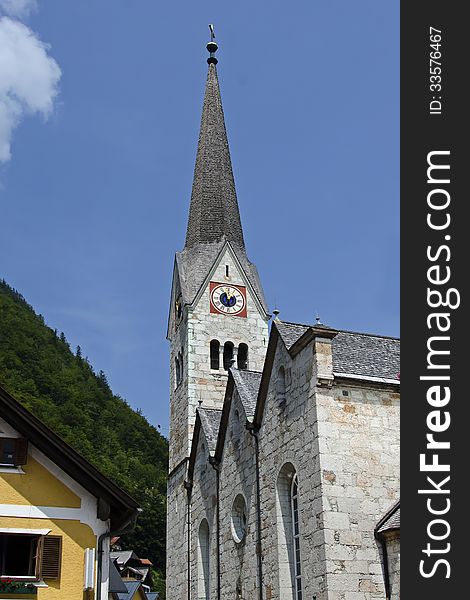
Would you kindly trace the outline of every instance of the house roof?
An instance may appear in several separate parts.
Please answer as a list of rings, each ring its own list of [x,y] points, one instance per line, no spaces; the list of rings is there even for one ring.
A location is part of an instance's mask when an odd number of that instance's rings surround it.
[[[129,495],[109,479],[96,468],[29,411],[0,385],[0,415],[17,431],[71,477],[97,498],[103,520],[111,519],[111,530],[117,530],[128,522],[140,512],[139,504]]]
[[[142,585],[141,581],[127,580],[122,582],[124,583],[126,588],[126,592],[121,592],[117,594],[118,600],[134,600],[135,595],[138,590]]]
[[[398,500],[385,514],[380,520],[377,524],[375,531],[380,534],[400,529],[400,500]]]
[[[360,378],[370,378],[385,379],[399,382],[400,362],[400,339],[364,333],[352,332],[344,330],[337,330],[337,334],[332,338],[333,369],[335,376],[350,375]],[[275,324],[288,351],[314,326],[285,322],[278,319]],[[324,328],[325,332],[333,330],[324,326],[319,326]]]
[[[110,551],[110,558],[112,561],[116,561],[118,565],[125,565],[131,559],[135,559],[139,560],[137,556],[133,550],[123,550],[119,551]]]
[[[125,585],[113,560],[110,560],[109,565],[109,593],[122,593],[127,594],[127,588]]]
[[[157,592],[147,592],[146,595],[148,600],[158,600],[159,598],[159,593]]]

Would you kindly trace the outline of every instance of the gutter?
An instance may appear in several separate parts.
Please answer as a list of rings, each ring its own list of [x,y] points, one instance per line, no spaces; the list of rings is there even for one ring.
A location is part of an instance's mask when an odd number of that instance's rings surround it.
[[[136,525],[136,520],[143,509],[139,508],[133,512],[125,522],[122,528],[116,531],[109,531],[100,535],[98,539],[98,557],[97,562],[96,591],[95,600],[102,600],[102,566],[104,550],[104,543],[106,539],[116,536],[120,536],[133,531]]]
[[[212,457],[208,460],[216,472],[216,544],[217,566],[217,600],[221,600],[221,578],[220,555],[220,467],[218,463]]]
[[[187,599],[190,600],[191,598],[191,537],[190,533],[191,519],[191,507],[192,487],[192,483],[185,481],[184,486],[187,492]]]
[[[388,559],[388,554],[387,550],[386,541],[384,534],[380,532],[377,529],[373,532],[376,539],[381,545],[383,561],[383,574],[384,580],[385,594],[386,600],[390,600],[390,577]]]
[[[259,457],[259,443],[258,432],[252,423],[247,423],[247,428],[254,439],[255,443],[255,460],[256,482],[256,493],[257,499],[256,503],[257,507],[257,541],[256,548],[258,572],[258,596],[259,600],[263,600],[263,576],[262,553],[261,528],[262,521],[261,518],[260,491],[260,480]]]

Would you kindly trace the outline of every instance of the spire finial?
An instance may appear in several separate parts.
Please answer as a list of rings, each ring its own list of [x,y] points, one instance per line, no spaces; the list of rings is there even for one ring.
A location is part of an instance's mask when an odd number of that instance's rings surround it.
[[[216,50],[217,52],[218,46],[215,40],[214,24],[209,24],[210,34],[211,34],[211,38],[206,47],[210,54],[209,58],[207,60],[208,64],[217,64],[218,61],[215,55]]]

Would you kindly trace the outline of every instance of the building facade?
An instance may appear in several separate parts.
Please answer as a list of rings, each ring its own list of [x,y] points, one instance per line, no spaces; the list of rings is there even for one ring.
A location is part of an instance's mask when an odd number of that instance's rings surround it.
[[[170,423],[170,469],[168,489],[167,595],[169,599],[364,600],[390,597],[390,581],[396,598],[398,592],[396,560],[391,577],[376,525],[396,501],[399,493],[399,340],[392,338],[337,330],[327,326],[287,323],[276,317],[268,330],[270,317],[256,268],[247,257],[238,207],[216,71],[215,41],[208,43],[210,57],[185,246],[175,259],[168,328],[171,368]]]

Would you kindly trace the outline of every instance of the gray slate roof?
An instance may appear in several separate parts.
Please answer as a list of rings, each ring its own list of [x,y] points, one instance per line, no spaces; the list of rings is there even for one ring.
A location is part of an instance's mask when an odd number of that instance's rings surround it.
[[[389,510],[379,522],[377,528],[377,532],[382,533],[389,531],[394,530],[400,529],[400,500],[394,505]]]
[[[201,243],[189,248],[185,248],[183,251],[176,253],[176,262],[178,270],[183,300],[184,304],[192,304],[197,294],[220,252],[227,241],[225,237],[217,242],[205,243]],[[246,254],[245,249],[232,242],[229,242],[247,278],[254,290],[265,312],[269,313],[256,266],[250,262]]]
[[[209,453],[214,453],[216,448],[218,434],[222,412],[222,410],[199,407],[197,410],[201,420],[201,424],[207,441]]]
[[[340,330],[332,341],[333,359],[333,369],[335,374],[348,374],[366,377],[373,377],[399,380],[400,364],[400,340],[396,338],[386,337],[369,334],[344,331]],[[311,326],[286,322],[277,319],[275,324],[287,348],[290,349],[293,345]]]
[[[293,345],[309,328],[309,326],[287,322],[284,322],[279,319],[275,319],[275,324],[282,338],[287,349],[289,350]]]
[[[400,341],[395,338],[383,337],[365,334],[340,331],[333,341],[333,365],[335,373],[344,373],[365,376],[399,380],[400,364]]]
[[[215,64],[209,64],[201,122],[185,245],[183,251],[176,254],[176,260],[184,304],[192,304],[195,298],[224,244],[228,241],[237,257],[265,312],[268,311],[257,269],[247,258],[233,174],[216,68]]]
[[[240,370],[233,368],[230,371],[232,375],[238,392],[246,413],[247,418],[251,418],[254,416],[260,383],[261,381],[262,373],[246,370]]]
[[[185,247],[191,247],[198,244],[220,241],[224,236],[244,249],[244,241],[236,193],[218,80],[215,64],[209,64],[198,145]]]
[[[120,565],[125,565],[131,558],[138,559],[137,555],[135,554],[133,550],[121,550],[117,551],[110,551],[110,561],[116,561]]]
[[[122,593],[127,594],[127,589],[112,558],[109,563],[109,592],[118,593],[118,592]]]
[[[127,593],[118,593],[117,596],[119,600],[132,600],[132,599],[138,588],[142,585],[140,581],[139,581],[127,580],[129,581],[124,581],[124,583],[127,589]]]

